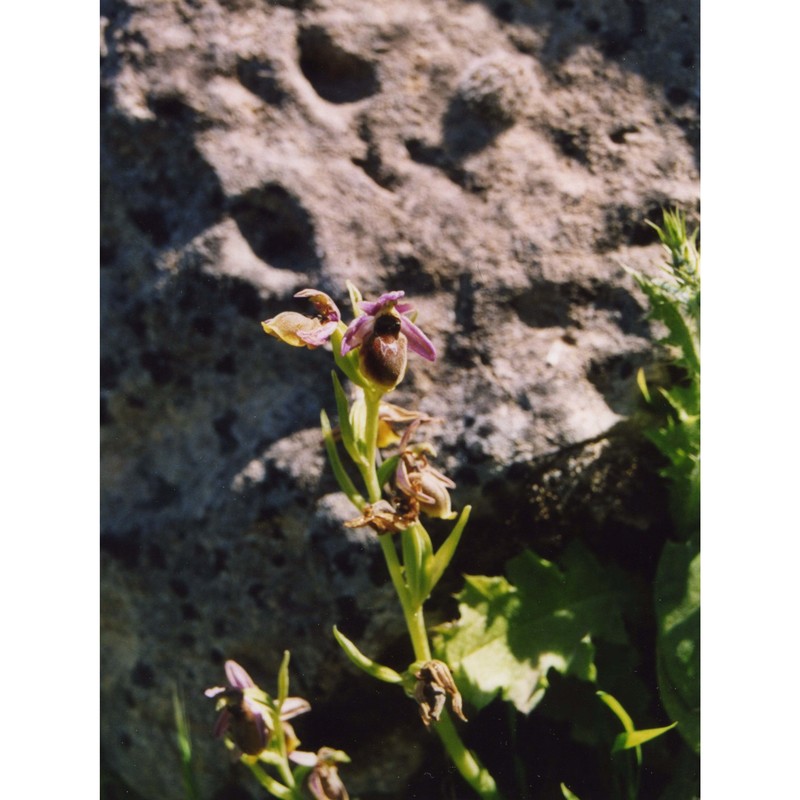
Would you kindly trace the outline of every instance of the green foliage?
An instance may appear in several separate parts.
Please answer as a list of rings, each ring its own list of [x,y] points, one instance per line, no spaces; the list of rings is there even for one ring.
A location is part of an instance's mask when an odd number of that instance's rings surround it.
[[[658,629],[657,648],[657,669],[662,702],[669,715],[680,722],[679,732],[696,753],[700,748],[700,554],[694,539],[687,542],[667,543],[661,556],[655,580],[655,605]]]
[[[562,782],[560,785],[561,790],[565,800],[580,800],[580,798],[574,793]]]
[[[547,673],[550,668],[592,682],[596,677],[592,639],[598,637],[617,643],[627,643],[627,637],[621,618],[624,585],[601,567],[585,548],[576,543],[563,554],[563,570],[527,550],[507,563],[507,577],[466,576],[464,590],[458,595],[460,615],[458,623],[440,629],[435,645],[440,657],[449,664],[465,699],[480,709],[489,703],[498,693],[523,713],[529,713],[541,700],[548,686]]]
[[[685,218],[681,213],[664,211],[663,228],[654,225],[669,258],[662,267],[665,277],[661,281],[633,272],[634,277],[650,301],[650,317],[664,324],[665,332],[659,340],[678,376],[671,385],[660,387],[659,392],[667,402],[669,411],[666,420],[650,427],[645,433],[670,462],[662,473],[670,482],[672,512],[679,534],[685,539],[694,535],[699,526],[700,478],[700,259],[696,244],[698,230],[688,235]],[[640,385],[646,398],[650,399],[650,393],[640,373]]]
[[[637,730],[629,714],[617,699],[606,692],[598,691],[597,695],[600,699],[615,715],[622,724],[624,731],[616,736],[611,750],[612,755],[628,750],[633,750],[633,764],[630,759],[617,763],[617,795],[631,800],[636,800],[639,793],[639,782],[643,758],[641,745],[658,737],[675,727],[677,723],[654,729]]]
[[[668,713],[680,723],[679,731],[694,751],[699,753],[700,741],[699,701],[700,687],[699,653],[700,643],[700,258],[696,244],[698,229],[688,235],[684,216],[679,211],[663,213],[663,228],[654,225],[669,258],[663,267],[666,278],[661,282],[633,273],[651,303],[650,317],[665,324],[666,332],[660,340],[678,376],[671,385],[661,387],[660,392],[669,405],[667,419],[652,426],[645,432],[669,462],[662,473],[669,482],[671,509],[679,542],[667,542],[662,553],[654,583],[654,594],[657,623],[657,668],[661,698]],[[646,399],[651,397],[641,375],[639,381]]]
[[[184,790],[184,797],[188,800],[197,800],[199,793],[197,788],[192,756],[192,746],[188,722],[185,711],[185,705],[178,688],[173,687],[173,705],[176,728],[176,735],[181,764],[181,773]]]
[[[633,721],[628,713],[615,697],[603,691],[598,691],[597,695],[614,713],[623,725],[624,731],[617,736],[612,747],[612,752],[618,752],[629,749],[635,749],[637,764],[641,765],[642,758],[641,753],[641,745],[659,736],[675,727],[677,723],[654,729],[636,730]]]
[[[351,641],[334,626],[333,633],[336,640],[342,648],[348,657],[357,667],[373,677],[384,682],[396,684],[402,684],[403,680],[402,676],[390,668],[377,663],[365,655],[357,648],[355,644]]]

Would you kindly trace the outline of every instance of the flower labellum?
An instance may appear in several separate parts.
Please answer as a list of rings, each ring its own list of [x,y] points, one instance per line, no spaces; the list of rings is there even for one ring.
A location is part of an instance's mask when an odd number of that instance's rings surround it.
[[[401,291],[384,293],[376,302],[362,302],[358,305],[364,313],[356,318],[347,328],[342,341],[341,354],[345,355],[353,349],[360,348],[359,359],[361,370],[371,381],[386,390],[392,390],[403,379],[406,369],[408,349],[431,361],[436,359],[436,350],[428,338],[406,315],[414,309],[411,304],[399,302],[405,293]]]
[[[310,317],[291,311],[279,313],[276,317],[262,322],[262,327],[266,333],[292,346],[314,349],[326,343],[339,325],[341,317],[338,307],[328,295],[316,289],[304,289],[293,296],[308,298],[317,311],[317,316]]]

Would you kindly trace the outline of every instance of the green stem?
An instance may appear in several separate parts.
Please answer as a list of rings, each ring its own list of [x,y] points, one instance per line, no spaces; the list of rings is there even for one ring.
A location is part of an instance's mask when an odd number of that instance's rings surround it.
[[[366,456],[366,464],[361,471],[367,487],[370,503],[374,503],[381,499],[382,491],[377,475],[377,445],[379,422],[379,413],[381,393],[368,388],[364,390],[366,406],[365,442],[367,447]]]
[[[379,538],[390,575],[401,604],[416,660],[429,661],[432,657],[423,611],[423,598],[413,598],[403,574],[391,534],[383,534]],[[451,719],[445,710],[435,728],[451,760],[467,783],[485,800],[502,800],[493,778],[461,740]],[[366,409],[366,465],[361,471],[367,487],[370,502],[375,504],[381,497],[382,491],[377,478],[377,442],[379,417],[380,393],[365,389]]]
[[[281,763],[277,767],[282,779],[290,789],[295,789],[295,781],[288,760],[288,756],[283,726],[280,719],[279,711],[273,715],[273,723],[275,726],[275,732],[281,757]]]
[[[492,776],[471,751],[467,749],[461,740],[449,715],[446,710],[444,710],[435,728],[451,760],[469,785],[485,800],[502,800],[502,796],[498,789]]]
[[[265,789],[274,797],[279,798],[279,800],[300,800],[295,789],[284,785],[270,776],[259,764],[249,762],[247,764],[254,776]]]

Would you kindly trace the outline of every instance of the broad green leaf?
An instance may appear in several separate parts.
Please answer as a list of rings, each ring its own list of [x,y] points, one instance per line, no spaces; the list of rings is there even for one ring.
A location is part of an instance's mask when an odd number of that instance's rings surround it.
[[[657,641],[657,668],[660,694],[667,713],[680,723],[678,730],[695,752],[699,752],[700,742],[700,554],[696,539],[683,543],[667,542],[662,553],[654,583],[655,608],[658,628]]]
[[[671,762],[671,775],[669,783],[658,800],[700,800],[700,757],[688,748],[681,748]]]
[[[464,590],[458,595],[460,618],[454,625],[441,628],[435,644],[441,658],[449,664],[462,694],[478,708],[484,707],[497,695],[514,704],[519,711],[527,714],[538,704],[547,689],[547,673],[550,668],[591,682],[596,676],[589,637],[600,637],[612,642],[625,643],[627,638],[619,610],[624,585],[610,576],[583,547],[576,543],[563,554],[563,572],[554,564],[526,551],[507,563],[507,577],[466,576]]]
[[[334,626],[333,633],[335,638],[346,654],[355,665],[377,679],[388,683],[399,684],[403,682],[402,676],[390,668],[379,664],[369,658],[360,651],[352,641],[351,641]]]
[[[579,800],[578,796],[575,794],[562,782],[560,785],[561,790],[565,800]]]

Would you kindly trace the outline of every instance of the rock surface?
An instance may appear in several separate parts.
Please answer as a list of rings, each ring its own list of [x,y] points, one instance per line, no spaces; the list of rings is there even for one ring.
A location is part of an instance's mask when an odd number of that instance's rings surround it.
[[[428,746],[411,705],[351,670],[329,633],[334,622],[366,651],[404,668],[403,626],[374,534],[341,526],[352,513],[327,472],[318,427],[320,406],[333,413],[329,353],[288,348],[262,334],[259,321],[286,309],[305,310],[291,295],[308,286],[322,288],[348,310],[344,280],[351,278],[369,298],[389,289],[405,289],[441,355],[435,365],[415,359],[393,401],[445,419],[436,433],[440,466],[458,482],[455,504],[474,503],[475,514],[453,571],[502,571],[503,560],[527,544],[548,555],[578,528],[593,542],[635,542],[641,558],[664,510],[644,445],[626,423],[636,407],[635,370],[653,361],[652,334],[643,316],[644,303],[622,265],[652,272],[663,257],[645,218],[660,220],[660,206],[677,205],[696,215],[699,195],[699,2],[620,0],[516,2],[289,0],[101,0],[102,204],[101,236],[102,301],[102,741],[104,766],[146,800],[182,797],[170,700],[175,682],[185,694],[204,797],[233,797],[235,777],[210,734],[215,712],[201,690],[222,681],[222,660],[235,657],[269,691],[284,649],[292,650],[292,692],[309,698],[315,711],[295,726],[309,749],[328,744],[348,750],[355,763],[342,771],[354,795],[401,799]]]

